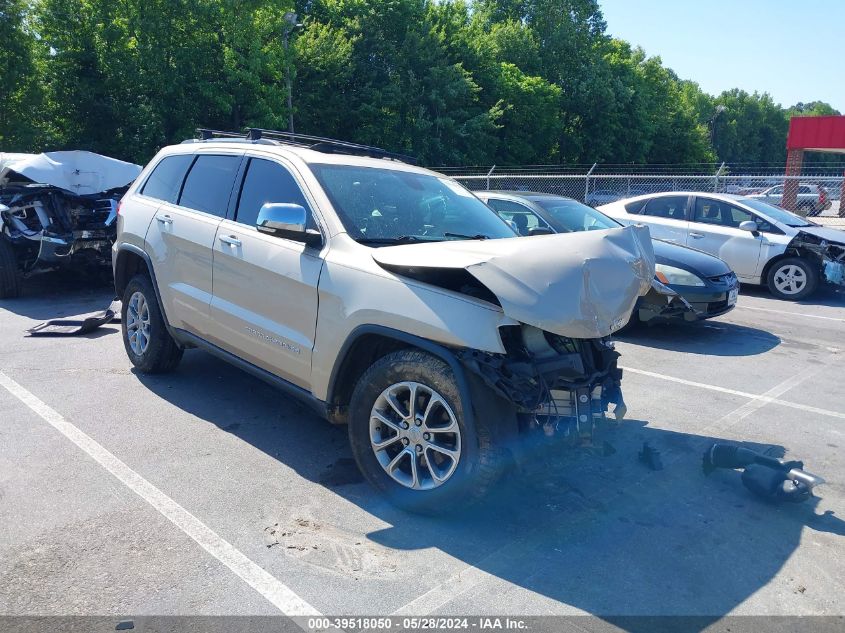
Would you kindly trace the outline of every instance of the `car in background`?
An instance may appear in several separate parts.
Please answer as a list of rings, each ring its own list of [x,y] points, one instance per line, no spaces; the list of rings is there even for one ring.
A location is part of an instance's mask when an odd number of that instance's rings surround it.
[[[816,184],[800,183],[797,192],[796,213],[801,216],[812,217],[817,216],[831,207],[832,201],[825,187]],[[783,183],[747,196],[753,198],[758,199],[782,208],[784,188]]]
[[[737,275],[740,282],[755,285],[765,285],[774,296],[787,300],[801,300],[810,296],[822,282],[845,286],[845,232],[821,226],[757,198],[715,193],[687,192],[669,192],[643,196],[602,206],[600,210],[625,225],[644,224],[649,226],[653,237],[698,249],[724,260]]]
[[[594,207],[627,198],[640,195],[647,193],[644,189],[631,189],[623,192],[618,190],[608,189],[599,189],[588,193],[585,199],[585,203],[590,206]]]
[[[736,276],[726,263],[717,258],[696,250],[659,240],[653,240],[657,279],[680,296],[681,300],[667,301],[667,297],[654,290],[640,300],[631,319],[640,322],[660,322],[670,320],[692,321],[711,318],[727,313],[735,307],[739,286]],[[620,223],[604,214],[573,199],[549,194],[506,191],[483,191],[474,193],[513,226],[521,236],[548,232],[565,233],[619,228]]]

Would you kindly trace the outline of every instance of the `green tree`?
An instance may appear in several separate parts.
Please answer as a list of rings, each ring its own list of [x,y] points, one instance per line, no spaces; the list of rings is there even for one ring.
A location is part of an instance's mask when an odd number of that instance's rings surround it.
[[[39,47],[35,36],[28,23],[28,3],[21,0],[0,0],[0,75],[3,79],[3,92],[0,101],[0,151],[29,151],[40,145],[44,122],[39,115],[42,107],[43,95],[40,89],[40,76],[43,66],[40,62]]]

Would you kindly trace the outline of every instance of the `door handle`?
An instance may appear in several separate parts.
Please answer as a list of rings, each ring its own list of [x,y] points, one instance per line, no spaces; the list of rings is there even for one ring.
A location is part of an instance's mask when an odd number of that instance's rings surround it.
[[[700,233],[695,232],[691,232],[690,231],[689,236],[695,239],[705,238],[705,235]]]
[[[171,217],[167,215],[163,216],[157,216],[156,218],[158,222],[164,225],[171,225],[173,222]]]
[[[231,247],[240,247],[243,243],[235,236],[219,236],[220,241],[227,244]]]

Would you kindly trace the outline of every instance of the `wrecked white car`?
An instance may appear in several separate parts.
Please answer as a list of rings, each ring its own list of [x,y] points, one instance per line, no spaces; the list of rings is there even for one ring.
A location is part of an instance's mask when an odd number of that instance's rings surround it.
[[[608,412],[624,416],[617,355],[609,336],[627,322],[639,297],[650,291],[656,267],[648,228],[634,227],[519,239],[499,216],[458,183],[379,149],[312,137],[252,130],[247,138],[203,131],[201,139],[162,149],[123,198],[114,253],[115,288],[122,301],[123,341],[129,359],[141,373],[171,371],[177,366],[185,348],[202,348],[304,400],[331,422],[348,425],[352,452],[365,477],[401,507],[437,512],[465,504],[491,490],[508,455],[520,452],[523,438],[563,437],[575,443],[589,442]]]
[[[20,292],[22,281],[28,274],[37,270],[64,267],[108,267],[116,229],[117,202],[140,171],[140,166],[84,151],[61,151],[35,155],[6,155],[0,168],[0,298],[16,297]]]
[[[810,297],[823,282],[845,287],[845,232],[820,226],[806,219],[754,197],[698,192],[667,192],[640,196],[602,206],[599,210],[624,224],[646,224],[655,238],[695,248],[720,258],[735,272],[740,282],[755,285],[765,285],[772,294],[781,299],[797,301]]]

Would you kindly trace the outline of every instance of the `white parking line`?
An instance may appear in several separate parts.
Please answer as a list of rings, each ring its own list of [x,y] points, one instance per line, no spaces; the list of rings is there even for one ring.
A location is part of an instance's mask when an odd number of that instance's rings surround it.
[[[797,312],[771,309],[767,308],[753,307],[745,305],[738,305],[737,307],[741,309],[761,311],[766,312],[780,314],[782,315],[795,316],[839,322],[845,322],[845,318],[840,318],[823,316]]]
[[[632,368],[626,366],[620,368],[628,372],[695,387],[742,397],[765,404],[774,404],[804,411],[841,419],[845,419],[845,413],[820,408],[784,400],[765,394],[761,395],[688,380],[644,370]]]
[[[184,508],[128,466],[113,454],[26,389],[0,371],[0,385],[85,452],[126,486],[133,491],[270,602],[284,614],[290,616],[302,616],[321,615],[318,611],[289,588],[250,559]]]

